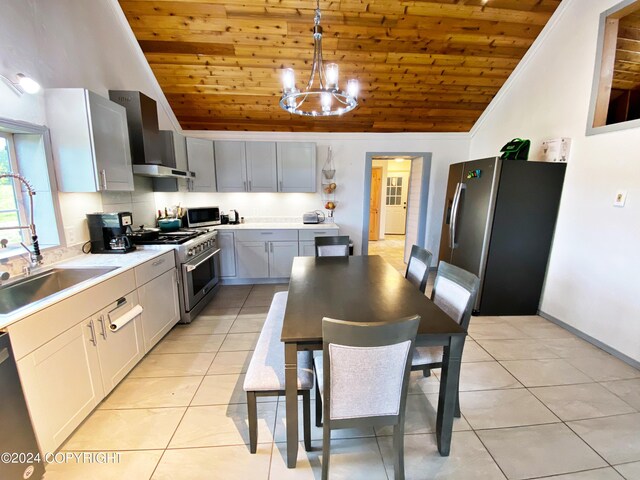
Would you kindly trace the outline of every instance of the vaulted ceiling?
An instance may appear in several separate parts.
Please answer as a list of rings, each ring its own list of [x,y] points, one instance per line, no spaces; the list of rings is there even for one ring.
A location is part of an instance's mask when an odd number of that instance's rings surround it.
[[[340,117],[304,118],[287,113],[279,107],[282,68],[294,67],[299,85],[308,79],[312,54],[312,32],[315,0],[118,0],[166,96],[183,128],[202,130],[380,132],[451,132],[468,131],[509,76],[558,6],[561,0],[321,0],[324,60],[339,63],[341,83],[354,76],[360,81],[360,104],[357,109]]]
[[[618,35],[616,47],[615,62],[613,82],[613,88],[624,90],[629,90],[640,89],[640,10],[627,15],[620,19],[618,30]]]

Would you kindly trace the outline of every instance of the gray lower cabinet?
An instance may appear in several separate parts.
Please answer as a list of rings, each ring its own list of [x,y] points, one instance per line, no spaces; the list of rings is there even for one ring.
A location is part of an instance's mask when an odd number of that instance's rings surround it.
[[[238,278],[286,278],[290,277],[293,258],[298,255],[298,230],[237,230],[236,235],[236,254],[237,274]]]
[[[237,275],[241,278],[269,278],[269,259],[268,242],[262,241],[236,241],[237,267]]]
[[[179,302],[177,284],[177,276],[176,269],[172,267],[171,269],[143,285],[138,287],[138,292],[140,304],[144,309],[141,316],[142,332],[145,352],[149,352],[180,319]]]
[[[235,236],[233,231],[218,231],[218,245],[221,251],[220,254],[220,276],[224,278],[232,277],[236,277],[236,266],[235,243]]]
[[[290,278],[293,260],[298,254],[298,241],[294,241],[290,242],[269,242],[269,278]]]
[[[294,142],[280,143],[277,143],[277,159],[278,191],[286,193],[297,192],[316,192],[317,188],[316,183],[316,144],[309,142]]]
[[[126,112],[125,108],[108,99],[82,88],[47,89],[45,97],[46,111],[55,167],[59,190],[65,192],[133,191],[134,187]]]
[[[315,256],[315,241],[300,241],[299,244],[299,256]]]
[[[299,231],[299,256],[315,256],[315,238],[321,236],[339,236],[339,229],[319,229],[317,230],[307,229]]]
[[[190,181],[189,191],[198,192],[216,192],[216,176],[214,156],[214,145],[212,140],[188,137],[186,138],[187,151],[187,157],[189,170],[195,173],[196,177]]]

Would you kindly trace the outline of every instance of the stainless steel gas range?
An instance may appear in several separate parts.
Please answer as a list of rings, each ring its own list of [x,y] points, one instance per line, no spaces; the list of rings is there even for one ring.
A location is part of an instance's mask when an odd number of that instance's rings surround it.
[[[183,229],[173,232],[163,232],[157,239],[144,241],[136,240],[136,244],[151,245],[173,245],[177,264],[179,270],[178,274],[180,294],[181,318],[181,323],[190,323],[210,301],[218,289],[220,277],[219,256],[220,252],[217,239],[217,231],[206,228],[199,229]]]

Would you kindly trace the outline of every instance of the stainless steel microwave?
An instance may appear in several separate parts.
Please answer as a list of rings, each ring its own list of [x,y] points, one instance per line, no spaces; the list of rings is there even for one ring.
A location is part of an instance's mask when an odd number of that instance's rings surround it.
[[[183,226],[190,228],[204,227],[209,226],[218,225],[221,223],[220,216],[220,209],[216,206],[212,206],[208,207],[199,207],[187,208],[185,213],[183,216]]]

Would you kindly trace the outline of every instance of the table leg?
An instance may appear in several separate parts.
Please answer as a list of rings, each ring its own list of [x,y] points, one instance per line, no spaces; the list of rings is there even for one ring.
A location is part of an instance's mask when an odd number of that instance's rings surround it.
[[[285,387],[286,409],[286,427],[287,449],[287,464],[288,468],[295,468],[297,459],[298,447],[298,405],[297,382],[297,343],[285,343]]]
[[[443,366],[441,372],[439,398],[436,427],[436,433],[438,449],[442,456],[448,456],[450,452],[450,447],[452,435],[452,430],[458,391],[460,369],[463,347],[465,339],[464,336],[451,336],[449,346],[444,348]]]

